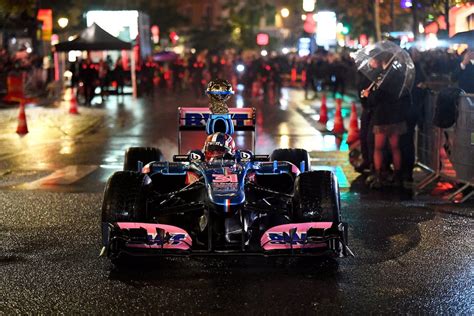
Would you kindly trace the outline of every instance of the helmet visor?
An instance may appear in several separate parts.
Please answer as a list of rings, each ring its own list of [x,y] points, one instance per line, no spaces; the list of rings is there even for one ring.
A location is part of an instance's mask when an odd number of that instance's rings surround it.
[[[221,145],[207,145],[205,151],[206,159],[214,158],[218,157],[222,157],[228,152],[227,148]]]

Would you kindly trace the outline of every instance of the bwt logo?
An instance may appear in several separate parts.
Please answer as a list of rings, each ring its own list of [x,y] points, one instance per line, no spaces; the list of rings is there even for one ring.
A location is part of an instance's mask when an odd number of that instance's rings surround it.
[[[268,236],[270,240],[270,244],[288,244],[292,243],[293,245],[296,244],[306,244],[307,242],[307,234],[302,232],[300,236],[296,231],[293,235],[293,238],[291,238],[290,234],[286,232],[279,232],[277,233],[268,233]]]
[[[209,113],[186,113],[184,117],[185,122],[184,126],[204,126],[209,118],[211,114]],[[235,113],[237,114],[232,114],[232,121],[233,119],[235,125],[238,126],[245,126],[245,121],[247,121],[251,119],[248,114],[243,113],[241,114]]]
[[[168,240],[165,236],[165,238],[166,239],[162,240],[160,235],[156,234],[154,238],[153,235],[147,235],[147,239],[148,243],[161,245],[167,243],[171,245],[177,245],[184,241],[184,240],[186,236],[185,234],[171,234]]]

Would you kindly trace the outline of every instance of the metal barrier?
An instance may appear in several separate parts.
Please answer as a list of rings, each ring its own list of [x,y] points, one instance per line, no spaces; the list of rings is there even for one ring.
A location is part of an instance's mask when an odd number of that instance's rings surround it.
[[[417,165],[430,172],[436,172],[439,168],[440,161],[438,155],[433,154],[438,151],[440,142],[440,129],[433,125],[434,108],[434,104],[436,104],[437,97],[437,93],[430,91],[425,98],[422,106],[421,113],[422,121],[417,125],[415,145],[416,143],[416,151]]]
[[[433,125],[433,116],[437,97],[437,93],[432,92],[426,97],[423,109],[423,121],[417,129],[416,140],[416,147],[417,165],[431,173],[417,185],[416,192],[417,194],[431,183],[442,178],[453,181],[460,184],[460,188],[448,196],[449,200],[454,201],[459,194],[463,193],[462,199],[455,201],[461,203],[467,200],[474,194],[474,95],[465,94],[459,97],[458,113],[455,125],[451,128],[447,129],[441,129]]]

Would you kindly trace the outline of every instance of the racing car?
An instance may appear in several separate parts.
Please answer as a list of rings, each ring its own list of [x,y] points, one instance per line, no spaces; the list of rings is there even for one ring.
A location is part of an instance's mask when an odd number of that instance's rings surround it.
[[[255,108],[233,109],[226,115],[214,115],[206,108],[179,108],[179,151],[181,151],[181,132],[187,130],[206,130],[208,135],[203,147],[175,155],[172,161],[164,161],[160,149],[150,147],[131,147],[125,152],[124,170],[116,172],[109,178],[105,189],[102,208],[102,253],[114,261],[124,256],[147,256],[234,255],[239,254],[273,256],[303,256],[326,255],[339,257],[353,255],[348,246],[348,225],[341,220],[339,191],[337,179],[331,171],[312,171],[308,153],[303,149],[277,149],[268,155],[254,155],[255,141],[252,150],[236,149],[231,133],[235,131],[255,130]]]

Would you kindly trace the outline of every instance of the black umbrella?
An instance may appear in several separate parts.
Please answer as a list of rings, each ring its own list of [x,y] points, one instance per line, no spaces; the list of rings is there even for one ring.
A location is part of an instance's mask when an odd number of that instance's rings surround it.
[[[466,44],[470,46],[472,48],[474,48],[474,30],[470,30],[470,31],[461,32],[457,33],[450,38],[449,41],[454,44]]]
[[[354,54],[353,58],[356,64],[357,70],[372,81],[371,88],[382,89],[397,97],[400,97],[411,90],[414,82],[415,74],[415,69],[414,64],[409,54],[399,46],[392,42],[388,41],[382,41],[365,47]]]
[[[153,58],[154,61],[163,62],[167,62],[176,60],[179,56],[175,53],[171,51],[166,51],[157,53],[153,56]]]

